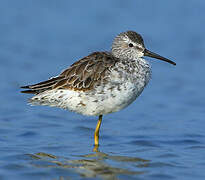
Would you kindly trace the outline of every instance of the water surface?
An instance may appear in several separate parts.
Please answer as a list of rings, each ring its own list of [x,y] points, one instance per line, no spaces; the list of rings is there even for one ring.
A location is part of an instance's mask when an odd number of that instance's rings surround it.
[[[201,0],[197,1],[166,1],[160,0],[156,2],[141,1],[131,2],[105,0],[101,2],[89,1],[39,1],[19,0],[21,1],[3,0],[0,4],[0,72],[1,91],[0,118],[0,165],[0,179],[53,179],[173,179],[204,179],[205,151],[204,98],[205,87],[204,78],[205,55],[204,18],[204,10],[205,2]],[[31,96],[19,93],[19,87],[28,83],[35,83],[57,75],[76,60],[94,51],[109,50],[112,41],[116,34],[128,30],[134,30],[140,33],[144,38],[146,47],[151,50],[173,60],[177,63],[176,67],[160,61],[149,59],[153,69],[153,75],[150,83],[139,98],[127,108],[119,112],[105,116],[102,123],[99,152],[93,152],[93,134],[97,121],[97,117],[86,117],[56,108],[42,107],[32,107],[27,105],[27,99]]]

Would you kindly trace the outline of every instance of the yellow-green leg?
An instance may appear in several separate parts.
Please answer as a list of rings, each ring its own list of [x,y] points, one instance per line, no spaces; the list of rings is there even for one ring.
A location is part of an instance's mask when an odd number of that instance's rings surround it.
[[[94,140],[95,142],[93,151],[96,152],[98,151],[99,143],[99,132],[102,120],[102,115],[100,115],[97,123],[94,135]]]

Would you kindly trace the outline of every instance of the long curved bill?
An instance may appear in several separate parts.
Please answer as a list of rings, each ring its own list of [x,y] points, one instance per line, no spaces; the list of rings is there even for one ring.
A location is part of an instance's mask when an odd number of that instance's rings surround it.
[[[146,56],[158,59],[164,61],[165,61],[171,64],[176,65],[176,63],[168,59],[161,56],[146,49],[144,51],[144,56]]]

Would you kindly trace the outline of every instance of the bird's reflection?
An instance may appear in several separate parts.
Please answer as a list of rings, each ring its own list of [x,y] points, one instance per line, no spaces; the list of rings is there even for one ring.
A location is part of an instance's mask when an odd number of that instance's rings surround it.
[[[122,156],[116,156],[97,151],[93,153],[84,155],[76,156],[74,156],[75,160],[71,160],[67,158],[58,157],[54,155],[41,152],[40,153],[30,154],[29,155],[34,161],[32,161],[32,165],[36,167],[43,168],[48,168],[46,167],[53,168],[51,167],[58,168],[56,167],[64,168],[73,169],[80,175],[84,177],[90,178],[95,177],[99,177],[106,180],[108,179],[112,179],[117,180],[119,175],[131,175],[142,174],[146,172],[146,171],[139,168],[142,168],[147,167],[149,163],[149,160],[134,157]],[[118,163],[123,163],[124,165],[125,161],[128,164],[134,164],[135,168],[137,166],[139,169],[139,171],[135,171],[129,170],[125,168],[121,168],[126,166],[122,165],[115,165]],[[59,179],[65,178],[63,177],[62,177],[59,173]],[[112,162],[108,164],[107,160],[113,161]],[[39,163],[40,160],[43,163]]]

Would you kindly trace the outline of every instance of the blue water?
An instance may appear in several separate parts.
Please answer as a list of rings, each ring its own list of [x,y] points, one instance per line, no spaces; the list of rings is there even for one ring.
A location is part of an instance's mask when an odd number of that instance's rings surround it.
[[[20,0],[0,0],[0,7],[0,101],[0,179],[31,179],[49,180],[80,179],[164,179],[178,179],[182,180],[205,179],[205,94],[204,72],[205,62],[205,38],[204,33],[205,1],[201,0],[143,1],[127,1],[111,0],[97,1],[93,0],[87,1],[80,1]],[[97,117],[86,117],[56,108],[33,106],[27,105],[27,99],[32,96],[19,93],[20,86],[41,81],[57,75],[72,63],[94,51],[100,51],[109,50],[113,39],[117,34],[127,30],[134,30],[142,34],[147,48],[166,57],[171,59],[177,63],[176,67],[164,62],[150,59],[153,69],[153,75],[150,83],[139,98],[127,108],[119,112],[105,116],[101,128],[99,153],[92,152],[93,146],[93,134],[97,121]]]

